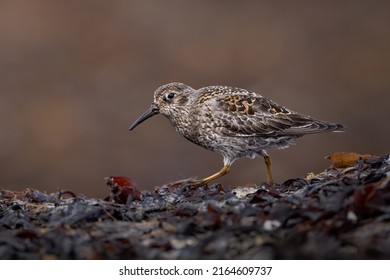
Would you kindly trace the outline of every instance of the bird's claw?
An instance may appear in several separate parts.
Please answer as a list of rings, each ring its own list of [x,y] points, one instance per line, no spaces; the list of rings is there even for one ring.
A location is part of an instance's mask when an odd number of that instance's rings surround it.
[[[181,187],[185,189],[195,189],[199,187],[206,186],[207,186],[207,183],[199,180],[187,180],[187,181],[180,184],[180,188]]]

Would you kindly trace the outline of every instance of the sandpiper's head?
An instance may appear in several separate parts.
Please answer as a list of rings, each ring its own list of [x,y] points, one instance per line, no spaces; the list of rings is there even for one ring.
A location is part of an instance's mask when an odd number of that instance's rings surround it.
[[[169,118],[181,113],[186,104],[190,103],[191,95],[196,92],[194,89],[189,86],[182,83],[177,82],[173,82],[159,87],[154,94],[154,100],[150,108],[143,114],[130,126],[129,130],[132,130],[142,122],[151,117],[159,113],[163,114]]]

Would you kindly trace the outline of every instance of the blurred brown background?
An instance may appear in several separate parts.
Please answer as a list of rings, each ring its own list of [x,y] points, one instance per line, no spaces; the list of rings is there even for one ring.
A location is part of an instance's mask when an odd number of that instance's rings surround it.
[[[280,182],[292,177],[304,176],[309,172],[319,172],[330,165],[324,156],[339,151],[384,154],[389,153],[390,25],[390,1],[96,1],[38,1],[0,0],[0,150],[0,187],[15,190],[31,187],[50,192],[63,188],[95,197],[103,197],[107,192],[103,177],[114,175],[131,176],[141,189],[149,189],[166,182],[193,176],[204,177],[222,168],[222,157],[194,145],[177,134],[164,117],[155,116],[130,133],[127,127],[149,107],[155,88],[168,82],[181,81],[197,88],[209,85],[233,85],[256,91],[286,107],[322,119],[347,124],[349,131],[344,133],[307,136],[288,150],[269,150],[273,158],[275,179]],[[230,174],[218,181],[232,185],[266,181],[264,161],[260,158],[255,160],[243,159],[235,162]]]

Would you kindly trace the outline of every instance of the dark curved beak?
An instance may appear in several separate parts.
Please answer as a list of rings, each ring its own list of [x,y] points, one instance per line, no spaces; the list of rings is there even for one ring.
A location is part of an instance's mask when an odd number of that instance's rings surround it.
[[[150,108],[137,119],[129,128],[130,132],[132,130],[141,123],[151,117],[159,113],[159,110],[153,103]]]

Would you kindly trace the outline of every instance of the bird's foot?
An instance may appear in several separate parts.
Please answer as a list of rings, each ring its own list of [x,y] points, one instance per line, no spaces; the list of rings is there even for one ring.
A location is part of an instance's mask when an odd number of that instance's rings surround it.
[[[202,180],[188,180],[184,182],[180,185],[182,188],[189,189],[195,189],[203,186],[207,186],[207,182],[206,182]]]
[[[196,180],[188,178],[189,179],[185,179],[179,180],[169,184],[168,187],[171,188],[176,189],[174,188],[192,189],[199,188],[197,187],[207,186],[207,182],[205,182],[202,180]]]

